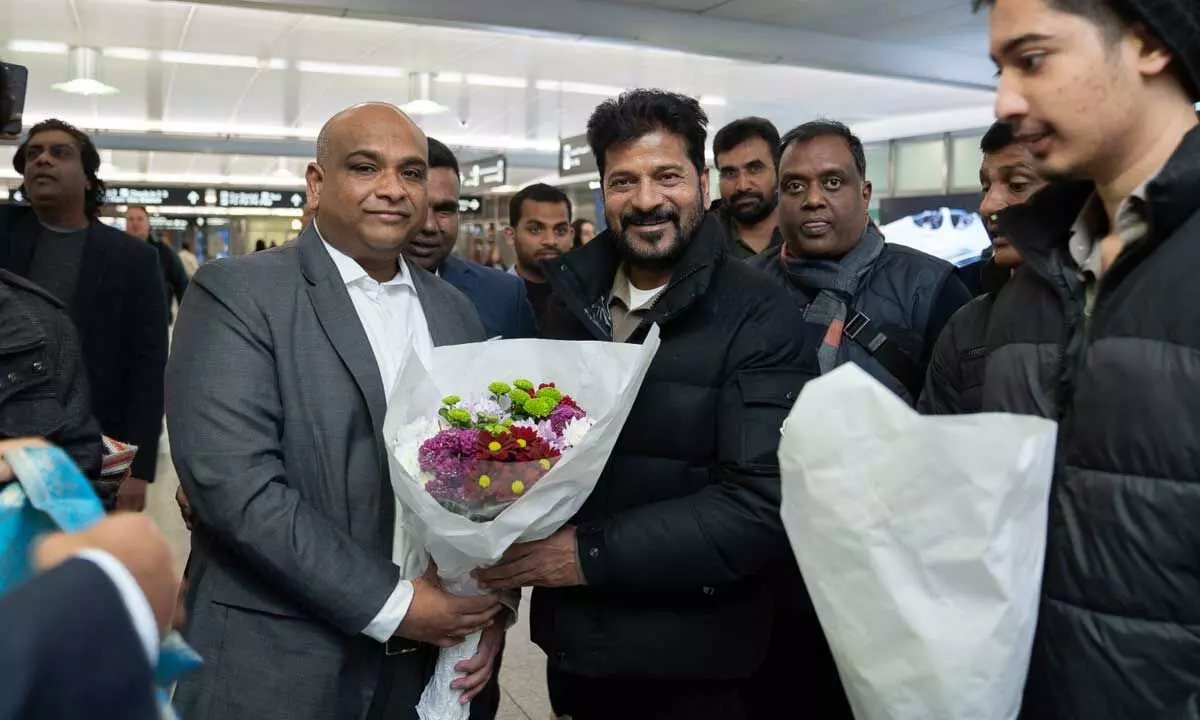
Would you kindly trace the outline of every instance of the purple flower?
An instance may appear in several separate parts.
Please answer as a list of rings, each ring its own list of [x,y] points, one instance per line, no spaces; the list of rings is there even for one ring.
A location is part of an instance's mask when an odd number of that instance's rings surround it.
[[[422,443],[418,455],[419,466],[422,471],[433,473],[437,481],[444,483],[463,482],[476,467],[475,446],[479,434],[479,430],[451,428],[439,432]],[[430,488],[432,494],[437,494]]]
[[[548,420],[554,433],[557,437],[561,436],[566,425],[572,420],[582,418],[586,416],[583,411],[569,405],[560,405],[550,414]]]

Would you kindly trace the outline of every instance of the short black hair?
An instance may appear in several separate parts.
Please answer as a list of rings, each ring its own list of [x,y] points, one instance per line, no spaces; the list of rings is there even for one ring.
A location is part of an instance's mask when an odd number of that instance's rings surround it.
[[[86,177],[92,188],[85,193],[85,214],[90,218],[97,217],[105,199],[105,185],[97,176],[101,161],[98,151],[88,135],[74,126],[59,119],[48,119],[33,126],[13,157],[13,167],[21,176],[25,174],[27,148],[31,139],[42,132],[61,131],[71,136],[75,141],[80,151],[81,161]],[[27,198],[29,194],[22,185],[22,192]]]
[[[986,154],[996,153],[1016,143],[1016,136],[1013,127],[1008,123],[1000,121],[992,125],[982,138],[980,146],[982,152]]]
[[[1048,6],[1056,11],[1081,17],[1091,21],[1103,31],[1105,37],[1111,40],[1116,40],[1132,21],[1128,8],[1118,6],[1114,0],[1046,0]],[[993,8],[998,0],[971,0],[973,12],[977,12],[986,7]]]
[[[606,153],[612,146],[632,142],[652,132],[663,131],[684,138],[689,158],[700,174],[706,169],[704,154],[707,131],[708,118],[697,99],[675,93],[651,89],[636,89],[621,94],[618,98],[608,100],[598,106],[589,120],[587,128],[588,141],[602,178],[606,169]]]
[[[760,138],[767,144],[772,156],[772,160],[777,164],[777,155],[781,140],[779,132],[775,125],[768,120],[760,117],[746,117],[734,121],[721,128],[714,137],[713,146],[714,158],[735,148],[753,138]]]
[[[848,145],[857,170],[862,180],[866,180],[866,160],[864,147],[862,141],[843,123],[825,118],[805,123],[788,132],[783,138],[779,147],[780,158],[784,151],[793,144],[804,143],[823,137],[839,137],[845,140]]]
[[[444,168],[452,169],[457,176],[461,177],[460,167],[456,158],[452,151],[446,145],[432,137],[427,138],[428,144],[429,169]]]
[[[573,213],[571,201],[566,193],[559,188],[542,183],[537,183],[524,188],[511,198],[509,205],[510,226],[515,229],[519,224],[523,205],[526,200],[542,203],[564,203],[567,208],[569,222]]]

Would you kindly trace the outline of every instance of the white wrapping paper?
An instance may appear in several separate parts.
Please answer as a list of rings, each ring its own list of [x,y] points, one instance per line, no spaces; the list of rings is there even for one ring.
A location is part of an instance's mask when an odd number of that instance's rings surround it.
[[[920,416],[857,366],[846,365],[805,387],[783,430],[780,454],[783,488],[781,516],[857,720],[1014,720],[1018,714],[1035,630],[1045,548],[1049,492],[1055,451],[1056,423],[1043,419],[1016,415]]]
[[[405,577],[417,578],[427,566],[426,553],[434,559],[445,589],[456,594],[472,594],[480,591],[468,574],[474,569],[494,565],[512,544],[543,539],[553,534],[576,513],[588,497],[607,462],[660,342],[658,328],[653,327],[643,345],[598,342],[580,342],[537,340],[494,340],[482,343],[434,348],[431,369],[410,352],[391,392],[384,429],[393,488],[397,499],[397,550]],[[441,506],[403,466],[404,439],[416,423],[436,418],[443,396],[485,393],[490,381],[510,381],[520,376],[538,382],[553,382],[580,405],[595,422],[579,444],[567,451],[544,477],[491,522],[474,522]],[[478,632],[456,647],[441,650],[433,679],[428,684],[417,709],[421,720],[467,720],[470,706],[459,703],[461,693],[449,687],[458,676],[453,666],[473,656],[479,641]]]

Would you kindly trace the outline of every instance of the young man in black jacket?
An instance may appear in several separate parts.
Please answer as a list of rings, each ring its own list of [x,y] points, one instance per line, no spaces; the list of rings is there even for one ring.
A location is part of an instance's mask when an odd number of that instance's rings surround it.
[[[960,309],[945,326],[936,342],[927,373],[925,388],[918,403],[918,410],[925,414],[967,414],[981,412],[983,373],[987,357],[986,332],[996,297],[1021,260],[1019,252],[997,226],[997,213],[1007,207],[1022,204],[1046,184],[1038,170],[1027,146],[1017,141],[1012,126],[998,121],[986,133],[981,142],[983,158],[980,174],[983,196],[980,209],[992,243],[993,255],[983,265],[982,274],[984,293]]]
[[[642,342],[652,324],[660,325],[662,343],[619,440],[593,494],[571,524],[546,540],[513,547],[499,566],[479,574],[494,589],[533,585],[532,636],[549,656],[548,684],[555,713],[579,720],[629,718],[737,720],[750,717],[747,681],[763,661],[769,639],[771,598],[764,570],[788,549],[778,513],[780,490],[777,450],[780,427],[805,381],[817,372],[798,328],[803,320],[784,290],[728,255],[720,220],[706,215],[708,181],[704,160],[705,116],[696,100],[660,91],[636,90],[599,106],[589,122],[589,140],[602,176],[608,230],[587,245],[545,266],[554,291],[543,334],[554,339]]]
[[[131,205],[126,212],[126,233],[147,243],[157,251],[164,280],[163,291],[168,310],[168,319],[172,318],[170,312],[172,301],[181,304],[189,281],[189,277],[179,256],[173,248],[153,235],[147,209],[141,205]]]
[[[154,479],[164,408],[164,376],[167,357],[168,317],[158,256],[152,247],[98,221],[98,212],[104,198],[104,186],[96,174],[100,164],[99,153],[87,135],[63,121],[47,120],[33,127],[13,158],[13,166],[24,178],[23,187],[32,207],[0,206],[0,267],[27,278],[50,291],[66,308],[76,327],[92,396],[92,411],[105,435],[139,447],[131,475],[118,490],[117,509],[141,512],[145,505],[146,484]]]
[[[1050,184],[1027,203],[1000,213],[1000,227],[1019,248],[1023,262],[995,302],[990,325],[983,400],[984,410],[1043,415],[1060,423],[1038,631],[1026,687],[1024,719],[1200,718],[1200,523],[1200,305],[1193,300],[1200,270],[1200,133],[1193,104],[1200,98],[1200,2],[1180,0],[995,0],[990,6],[990,47],[999,71],[997,116],[1017,129],[1044,173],[1075,179]]]

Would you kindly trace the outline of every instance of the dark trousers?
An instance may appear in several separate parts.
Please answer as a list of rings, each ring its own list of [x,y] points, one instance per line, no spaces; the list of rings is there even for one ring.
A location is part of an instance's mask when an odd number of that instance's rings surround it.
[[[367,720],[417,720],[416,707],[426,684],[432,675],[438,652],[436,647],[401,639],[394,639],[388,644],[391,651],[398,654],[386,655],[381,666],[381,673],[372,704],[367,715]],[[470,720],[494,720],[500,700],[499,675],[500,654],[498,654],[493,674],[488,683],[472,702],[470,712]]]
[[[582,720],[750,720],[748,682],[740,680],[675,680],[640,678],[590,678],[561,672],[551,667],[547,672],[547,681],[552,708],[556,716]]]
[[[790,706],[789,720],[854,720],[833,656],[794,561],[789,560],[773,571],[775,603],[772,624],[771,642],[766,660],[753,679],[754,719],[779,717],[780,698],[786,695],[802,698],[800,702]]]

